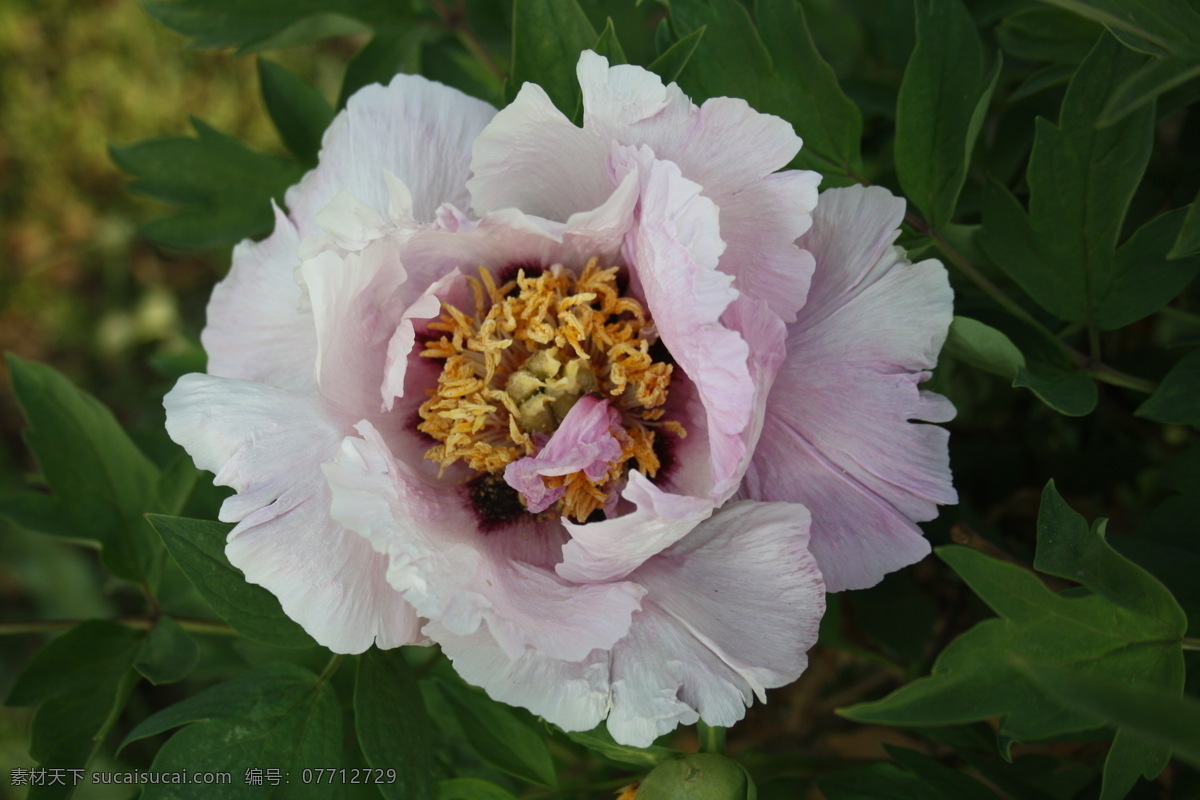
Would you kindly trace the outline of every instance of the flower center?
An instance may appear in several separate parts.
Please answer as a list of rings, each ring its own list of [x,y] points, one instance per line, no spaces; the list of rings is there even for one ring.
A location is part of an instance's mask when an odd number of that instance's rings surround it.
[[[654,440],[664,432],[687,435],[679,423],[662,419],[673,367],[650,355],[658,337],[652,322],[638,301],[620,294],[616,280],[618,267],[601,268],[593,258],[578,276],[560,264],[530,275],[521,269],[515,278],[498,286],[489,271],[480,267],[480,279],[470,278],[475,306],[473,316],[445,302],[441,317],[428,326],[443,336],[428,343],[421,356],[445,361],[437,386],[419,409],[419,429],[440,442],[424,454],[444,469],[460,460],[479,474],[472,485],[489,487],[487,492],[472,490],[472,497],[495,497],[506,465],[537,454],[580,398],[589,394],[607,400],[621,422],[609,432],[620,444],[620,455],[598,480],[582,471],[541,478],[548,489],[566,488],[561,497],[548,511],[584,521],[606,504],[631,466],[654,478],[660,467]]]

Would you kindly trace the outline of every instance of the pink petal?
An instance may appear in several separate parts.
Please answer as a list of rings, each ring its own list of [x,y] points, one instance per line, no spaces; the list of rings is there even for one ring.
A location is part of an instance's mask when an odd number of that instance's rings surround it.
[[[303,236],[319,233],[315,218],[342,190],[382,214],[404,213],[403,203],[397,204],[385,176],[390,171],[409,191],[411,214],[416,221],[432,222],[436,208],[447,201],[464,207],[469,199],[464,188],[469,175],[470,145],[496,112],[491,106],[451,88],[414,75],[397,75],[387,87],[371,85],[356,92],[325,133],[318,167],[286,193],[286,203]]]
[[[930,549],[914,522],[934,518],[937,504],[956,502],[948,468],[947,432],[935,426],[914,424],[909,420],[948,421],[954,414],[948,401],[917,388],[934,365],[951,318],[952,297],[944,268],[933,260],[911,266],[892,245],[905,204],[882,189],[856,187],[823,192],[811,232],[799,242],[817,257],[817,270],[806,306],[788,330],[787,355],[768,400],[762,435],[745,479],[744,491],[750,498],[802,502],[813,512],[813,550],[831,591],[871,586],[889,572],[922,558]]]
[[[337,652],[358,653],[377,643],[383,648],[420,641],[416,613],[385,581],[386,560],[377,555],[363,539],[332,522],[328,514],[329,494],[318,464],[335,451],[341,436],[336,419],[328,416],[317,401],[258,383],[193,374],[183,377],[164,400],[169,434],[188,451],[199,467],[216,473],[215,481],[239,492],[225,501],[219,518],[239,523],[232,532],[225,552],[251,583],[262,585],[278,597],[284,610],[320,643]]]
[[[377,550],[390,556],[388,580],[423,617],[436,621],[458,636],[474,634],[483,624],[509,656],[516,659],[529,647],[568,661],[578,661],[597,648],[608,649],[627,632],[632,613],[640,607],[641,587],[628,581],[581,587],[573,586],[534,559],[520,558],[502,534],[490,537],[481,533],[462,492],[431,482],[394,459],[377,431],[366,421],[356,426],[363,438],[347,437],[333,462],[324,469],[333,492],[332,515],[338,521],[367,538]],[[557,549],[559,539],[548,540],[547,549]]]
[[[623,578],[650,558],[681,539],[712,513],[713,505],[706,499],[672,494],[662,491],[639,472],[631,470],[621,498],[637,506],[636,510],[615,518],[584,524],[564,520],[563,524],[572,538],[562,549],[562,562],[555,567],[558,574],[567,579],[578,583],[601,582]]]
[[[655,160],[649,149],[615,148],[614,160],[618,174],[636,169],[641,183],[638,223],[624,247],[627,261],[632,265],[635,287],[643,296],[662,340],[678,366],[694,384],[704,405],[711,455],[712,494],[715,498],[728,493],[736,484],[746,447],[741,435],[749,422],[755,389],[747,367],[749,348],[739,334],[720,324],[720,317],[738,295],[729,276],[714,269],[723,247],[717,233],[716,207],[699,193],[700,187],[684,178],[672,163]]]
[[[659,159],[672,162],[721,210],[721,235],[728,246],[720,261],[720,269],[736,277],[736,289],[766,302],[776,314],[790,322],[803,301],[813,269],[813,259],[794,243],[809,228],[820,176],[808,171],[771,174],[788,165],[802,144],[788,123],[774,116],[758,113],[740,98],[712,98],[697,108],[674,84],[664,87],[659,77],[634,65],[609,67],[606,59],[588,51],[580,56],[577,71],[584,98],[584,131],[600,139],[633,146],[648,145]]]
[[[555,503],[565,492],[565,488],[548,489],[541,477],[564,476],[583,471],[592,482],[602,479],[612,464],[620,460],[623,448],[612,431],[622,431],[620,414],[604,399],[586,395],[579,398],[542,449],[535,456],[528,456],[506,466],[504,473],[505,482],[524,496],[527,509],[532,513],[540,513]]]

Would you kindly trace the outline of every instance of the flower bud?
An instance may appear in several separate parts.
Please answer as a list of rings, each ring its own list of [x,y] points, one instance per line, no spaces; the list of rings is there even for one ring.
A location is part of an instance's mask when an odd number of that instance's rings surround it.
[[[685,755],[667,760],[657,766],[638,787],[636,800],[750,800],[751,781],[739,763],[719,755],[702,753]]]

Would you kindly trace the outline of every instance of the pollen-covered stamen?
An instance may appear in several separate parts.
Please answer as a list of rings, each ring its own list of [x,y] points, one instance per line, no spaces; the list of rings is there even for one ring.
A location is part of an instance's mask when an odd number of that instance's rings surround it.
[[[428,343],[421,356],[446,360],[437,385],[421,408],[419,429],[440,442],[425,454],[444,468],[459,461],[479,473],[500,474],[508,464],[534,454],[554,431],[582,396],[595,393],[617,410],[620,423],[612,434],[621,444],[621,454],[598,481],[581,472],[543,479],[547,488],[566,487],[553,510],[582,521],[604,506],[627,470],[633,466],[652,478],[661,466],[655,452],[655,436],[668,431],[682,437],[686,433],[677,422],[662,420],[673,367],[649,354],[658,337],[652,322],[638,301],[621,295],[617,287],[618,267],[600,268],[593,258],[579,276],[559,264],[531,276],[520,270],[515,278],[498,286],[489,272],[481,267],[479,279],[471,278],[475,306],[473,316],[445,303],[441,317],[428,327],[443,336]]]

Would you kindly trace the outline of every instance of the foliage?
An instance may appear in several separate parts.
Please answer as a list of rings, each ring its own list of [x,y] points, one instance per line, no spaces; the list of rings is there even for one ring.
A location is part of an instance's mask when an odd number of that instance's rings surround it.
[[[951,456],[961,502],[925,527],[938,555],[874,588],[833,598],[809,673],[729,733],[731,759],[720,754],[722,736],[681,730],[644,750],[616,744],[603,729],[565,733],[464,684],[439,655],[421,647],[337,657],[316,646],[264,588],[249,584],[222,552],[231,525],[215,521],[222,497],[143,415],[147,400],[203,357],[179,335],[125,395],[94,378],[86,391],[50,366],[10,357],[11,392],[24,420],[30,474],[0,487],[3,529],[38,558],[13,564],[14,601],[0,615],[0,633],[21,644],[0,656],[9,707],[35,707],[27,740],[30,767],[229,772],[230,785],[146,786],[143,797],[374,797],[452,800],[602,796],[642,780],[638,797],[796,797],[815,789],[831,800],[898,797],[1087,800],[1200,794],[1200,732],[1196,699],[1200,488],[1200,316],[1194,286],[1200,258],[1200,100],[1200,11],[1178,0],[754,0],[574,0],[327,2],[156,0],[146,10],[197,48],[228,48],[257,66],[261,105],[290,156],[194,119],[195,133],[109,147],[136,190],[176,208],[143,228],[144,236],[174,251],[215,249],[269,232],[273,202],[315,162],[324,129],[356,88],[401,72],[420,73],[500,106],[535,81],[569,117],[582,118],[574,61],[584,48],[655,71],[698,101],[730,94],[790,122],[806,143],[793,166],[822,171],[825,185],[880,183],[909,198],[903,244],[915,258],[940,258],[951,270],[957,313],[930,387],[955,401]],[[92,589],[75,620],[51,600],[73,589],[37,573],[56,559],[85,575]],[[212,280],[168,279],[193,334]],[[345,65],[341,86],[313,82],[301,61],[314,51]],[[75,787],[36,785],[27,797],[70,797]]]

